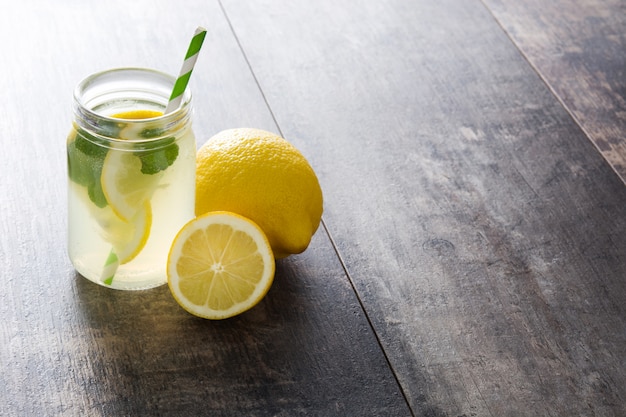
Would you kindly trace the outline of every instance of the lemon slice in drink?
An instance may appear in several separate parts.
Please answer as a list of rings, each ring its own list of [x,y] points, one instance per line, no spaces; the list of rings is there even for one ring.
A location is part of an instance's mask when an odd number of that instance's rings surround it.
[[[115,214],[111,215],[107,224],[102,224],[104,233],[105,240],[111,243],[114,251],[122,265],[129,262],[135,258],[143,249],[149,238],[152,221],[152,213],[151,206],[149,201],[145,201],[141,209],[137,211],[130,223],[118,218]]]
[[[144,247],[149,237],[152,223],[152,213],[150,201],[146,201],[130,222],[126,222],[117,216],[109,205],[102,208],[98,207],[91,202],[84,188],[76,183],[70,183],[70,192],[75,193],[89,211],[89,215],[95,220],[98,225],[102,239],[111,245],[121,264],[128,263],[138,255]]]
[[[162,173],[148,175],[141,173],[142,161],[130,151],[110,150],[104,159],[101,177],[102,190],[107,201],[117,216],[127,222],[132,222],[134,217],[151,197],[158,185]]]
[[[251,220],[233,213],[225,212],[210,212],[189,222],[180,230],[173,243],[169,253],[167,266],[168,284],[173,296],[182,307],[193,315],[210,319],[225,319],[241,313],[253,307],[265,296],[273,281],[275,269],[275,263],[271,248],[263,231]]]

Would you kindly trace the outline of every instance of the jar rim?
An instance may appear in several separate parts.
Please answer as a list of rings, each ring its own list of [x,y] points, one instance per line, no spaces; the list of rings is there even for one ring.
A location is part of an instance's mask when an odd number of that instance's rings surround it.
[[[137,67],[121,67],[96,72],[82,79],[76,86],[73,93],[74,103],[74,110],[77,120],[81,120],[88,129],[97,131],[99,126],[108,124],[121,123],[129,125],[157,123],[164,126],[166,130],[181,123],[185,124],[191,117],[191,103],[192,95],[188,87],[183,94],[183,98],[179,107],[169,113],[154,117],[144,118],[120,118],[105,114],[96,110],[101,105],[108,103],[111,97],[125,98],[131,101],[135,99],[133,95],[150,97],[145,100],[164,112],[176,78],[166,73],[153,69]],[[123,138],[106,137],[110,141],[127,141]],[[158,138],[132,140],[140,142],[158,140]]]

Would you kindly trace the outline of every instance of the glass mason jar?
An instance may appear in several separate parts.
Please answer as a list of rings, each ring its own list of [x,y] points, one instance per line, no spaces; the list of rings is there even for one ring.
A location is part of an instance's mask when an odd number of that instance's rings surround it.
[[[186,90],[180,107],[167,115],[163,114],[175,81],[174,77],[150,69],[123,68],[105,71],[90,76],[78,84],[74,92],[74,118],[67,142],[68,178],[68,246],[69,256],[76,270],[84,277],[98,284],[118,289],[146,289],[166,283],[166,262],[172,241],[182,226],[194,216],[195,193],[196,143],[191,127],[191,94]]]

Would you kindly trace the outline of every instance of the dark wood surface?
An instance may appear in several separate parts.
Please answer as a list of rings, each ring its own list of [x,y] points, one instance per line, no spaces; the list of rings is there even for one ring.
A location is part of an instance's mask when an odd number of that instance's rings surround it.
[[[571,1],[517,0],[483,0],[529,62],[538,72],[623,180],[626,181],[626,51],[626,3],[622,0],[575,0]]]
[[[0,416],[59,416],[181,415],[322,416],[626,416],[626,192],[623,182],[599,151],[598,132],[614,132],[613,149],[623,145],[624,83],[618,64],[626,56],[620,2],[576,1],[571,12],[549,18],[571,2],[540,3],[487,0],[298,2],[281,1],[168,1],[48,2],[31,0],[12,4],[10,13],[0,14],[1,92],[0,139],[4,157],[1,166],[0,266],[4,284],[0,297]],[[66,169],[64,142],[69,126],[72,87],[87,74],[113,67],[141,65],[176,74],[190,35],[198,24],[207,27],[208,35],[192,80],[195,108],[194,124],[199,146],[220,129],[248,126],[279,132],[301,149],[317,172],[325,195],[324,222],[305,253],[278,261],[275,283],[261,304],[241,316],[221,322],[198,320],[180,309],[165,287],[141,292],[114,292],[90,283],[73,271],[66,253]],[[550,46],[586,40],[571,26],[582,21],[593,33],[593,47],[564,64]],[[569,74],[565,84],[552,65]],[[592,108],[578,105],[584,97]]]

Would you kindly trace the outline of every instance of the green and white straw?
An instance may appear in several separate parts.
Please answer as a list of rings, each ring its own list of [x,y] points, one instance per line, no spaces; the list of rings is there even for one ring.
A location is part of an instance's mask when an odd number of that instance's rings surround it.
[[[111,285],[113,281],[116,272],[119,266],[119,261],[118,257],[113,249],[112,249],[105,263],[101,276],[101,281],[107,285]]]
[[[187,87],[191,75],[206,35],[206,28],[198,27],[195,32],[188,49],[182,66],[172,92],[167,106],[164,113],[167,114],[175,110],[180,106],[183,96],[183,94]]]
[[[195,32],[190,43],[182,66],[175,83],[167,105],[164,114],[168,114],[177,109],[180,105],[194,67],[207,32],[203,27],[198,27]],[[112,285],[115,275],[120,264],[119,259],[113,247],[105,262],[101,276],[101,281],[107,285]]]

